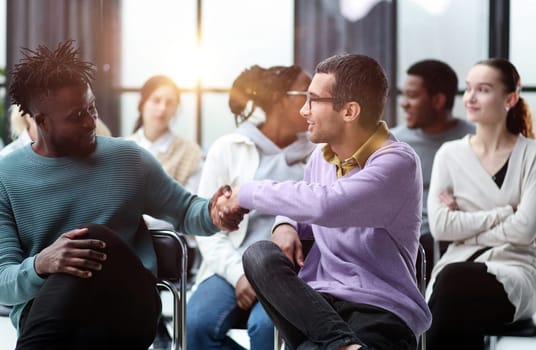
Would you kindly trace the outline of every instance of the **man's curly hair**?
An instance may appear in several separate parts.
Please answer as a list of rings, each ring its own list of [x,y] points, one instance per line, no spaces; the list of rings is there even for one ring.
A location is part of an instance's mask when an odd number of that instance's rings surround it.
[[[92,62],[82,61],[79,57],[79,50],[73,47],[73,40],[69,40],[64,42],[59,43],[57,48],[53,51],[43,45],[39,45],[37,49],[33,50],[26,48],[21,48],[21,53],[23,57],[17,65],[10,71],[11,81],[9,88],[9,93],[13,103],[18,106],[23,114],[26,113],[33,115],[32,103],[35,98],[39,98],[48,94],[62,87],[73,85],[84,86],[88,84],[91,86],[96,71],[96,67]]]

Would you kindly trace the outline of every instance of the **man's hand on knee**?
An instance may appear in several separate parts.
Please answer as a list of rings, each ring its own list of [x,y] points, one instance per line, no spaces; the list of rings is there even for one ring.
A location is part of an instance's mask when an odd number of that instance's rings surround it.
[[[94,239],[78,239],[87,234],[88,228],[82,228],[69,231],[63,234],[53,243],[35,256],[34,264],[35,272],[41,276],[56,273],[65,273],[84,278],[88,278],[92,276],[92,271],[97,271],[102,269],[102,262],[107,258],[105,253],[99,251],[105,247],[105,242]]]

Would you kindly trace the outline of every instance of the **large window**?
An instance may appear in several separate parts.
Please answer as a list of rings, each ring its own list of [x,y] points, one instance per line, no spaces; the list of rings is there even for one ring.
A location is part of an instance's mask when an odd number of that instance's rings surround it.
[[[451,0],[398,0],[398,86],[401,86],[406,76],[406,71],[409,66],[419,60],[430,58],[442,60],[452,66],[458,76],[460,90],[464,86],[465,77],[470,67],[478,61],[488,57],[489,27],[489,0],[475,0],[471,1]],[[458,97],[454,107],[454,114],[461,117],[464,113],[461,97]],[[402,122],[402,111],[398,112],[398,123]]]
[[[533,22],[536,17],[536,2],[532,0],[511,0],[510,15],[510,58],[518,70],[520,74],[524,90],[522,91],[521,96],[525,98],[531,107],[533,114],[536,113],[536,65],[533,63],[536,62],[536,47],[534,44],[534,39],[531,34],[534,26]]]
[[[293,63],[293,1],[285,0],[264,1],[260,0],[187,0],[139,0],[123,2],[122,24],[123,56],[121,112],[121,135],[130,135],[137,115],[138,90],[146,79],[155,74],[166,74],[173,78],[183,90],[182,103],[173,125],[173,131],[177,134],[195,141],[200,141],[205,149],[218,137],[235,129],[234,120],[227,105],[227,92],[236,76],[244,69],[254,64],[267,67],[274,65],[289,65]],[[200,45],[197,40],[197,2],[201,2]],[[201,103],[197,104],[196,87],[199,82]],[[199,133],[196,129],[198,118],[202,127]]]

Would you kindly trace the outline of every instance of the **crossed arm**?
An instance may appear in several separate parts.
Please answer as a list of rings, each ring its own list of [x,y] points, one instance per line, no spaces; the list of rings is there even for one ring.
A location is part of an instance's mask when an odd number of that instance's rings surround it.
[[[519,198],[515,204],[501,206],[475,211],[464,210],[464,205],[459,201],[465,202],[473,199],[469,197],[459,189],[453,188],[454,180],[451,174],[452,169],[446,166],[447,161],[439,153],[434,164],[428,202],[429,215],[432,232],[436,239],[462,242],[466,244],[477,244],[487,246],[496,246],[508,243],[525,245],[533,242],[536,237],[536,218],[533,214],[536,209],[536,203],[533,198],[536,194],[536,174],[527,174],[527,178],[520,180],[519,196],[512,194],[512,198]]]

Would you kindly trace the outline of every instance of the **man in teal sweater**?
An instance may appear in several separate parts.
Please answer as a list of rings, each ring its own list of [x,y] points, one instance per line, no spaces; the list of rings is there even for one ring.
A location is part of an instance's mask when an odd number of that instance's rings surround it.
[[[215,202],[220,197],[223,202],[228,195],[222,188],[209,201],[191,194],[166,174],[158,162],[148,153],[130,141],[95,136],[96,107],[91,85],[95,68],[91,63],[80,61],[78,52],[69,41],[59,45],[55,52],[41,45],[36,51],[23,49],[24,58],[12,71],[10,94],[15,104],[36,120],[39,140],[0,159],[0,304],[14,305],[11,318],[19,333],[17,349],[60,349],[113,348],[147,349],[154,337],[160,303],[155,286],[156,260],[150,235],[140,227],[143,213],[171,222],[179,232],[208,236],[220,230],[235,230],[244,213],[236,212],[221,216]]]

